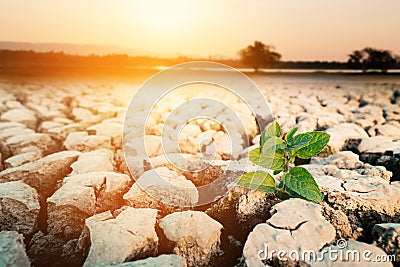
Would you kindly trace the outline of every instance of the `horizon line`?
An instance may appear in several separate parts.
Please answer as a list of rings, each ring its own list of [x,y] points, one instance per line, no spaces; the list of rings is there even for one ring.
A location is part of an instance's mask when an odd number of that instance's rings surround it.
[[[101,56],[108,55],[126,55],[136,57],[151,57],[169,59],[183,57],[187,58],[210,59],[210,58],[220,60],[240,60],[239,56],[215,55],[210,54],[202,56],[196,55],[173,53],[154,53],[134,48],[111,44],[96,44],[84,43],[62,42],[49,42],[45,41],[41,42],[23,41],[18,41],[0,40],[0,50],[23,51],[27,51],[31,50],[39,53],[54,52],[62,52],[68,55],[84,56],[95,55]],[[39,45],[74,46],[83,48],[86,47],[96,47],[101,50],[113,49],[122,51],[101,51],[103,52],[95,51],[94,52],[88,51],[72,52],[67,48],[54,49],[38,48],[29,48],[7,47],[2,47],[1,44],[30,45]],[[281,62],[313,62],[317,61],[322,62],[346,62],[346,60],[340,59],[285,59]],[[390,50],[393,54],[397,55],[396,51]],[[367,45],[364,47],[370,47],[377,48],[377,47]],[[349,50],[347,56],[354,50]],[[382,50],[387,48],[378,48]]]
[[[0,46],[0,51],[30,52],[34,52],[38,54],[45,54],[52,53],[56,54],[58,53],[62,54],[66,56],[85,57],[95,56],[99,57],[116,56],[127,56],[131,58],[144,58],[163,59],[167,60],[180,59],[192,59],[195,61],[210,61],[214,60],[223,61],[235,61],[239,62],[242,60],[238,57],[230,57],[206,56],[192,56],[188,55],[166,56],[162,56],[143,54],[144,55],[137,54],[137,55],[125,53],[112,52],[102,53],[91,53],[89,52],[80,54],[72,53],[66,51],[60,50],[55,50],[39,51],[32,49],[22,49],[14,48],[16,49],[6,48],[1,48]],[[328,60],[314,59],[312,60],[281,60],[278,62],[286,63],[290,62],[299,63],[312,63],[316,62],[327,63],[345,63],[348,61],[336,60]],[[47,44],[45,43],[36,43],[39,44]],[[65,44],[63,43],[56,43],[59,44]],[[1,44],[4,41],[0,41]],[[24,43],[29,43],[28,41]],[[81,46],[87,46],[83,45]],[[92,45],[87,45],[88,46]]]

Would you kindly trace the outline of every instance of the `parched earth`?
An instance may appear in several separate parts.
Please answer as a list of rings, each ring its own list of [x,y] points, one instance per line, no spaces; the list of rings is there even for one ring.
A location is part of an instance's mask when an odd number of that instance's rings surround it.
[[[146,125],[144,141],[149,161],[139,157],[134,117],[128,120],[123,138],[124,116],[133,93],[128,85],[92,83],[39,83],[2,82],[0,86],[0,266],[254,266],[391,266],[400,262],[400,84],[372,84],[350,88],[334,85],[323,87],[310,84],[261,86],[275,118],[285,131],[297,126],[300,132],[327,131],[332,137],[325,150],[308,162],[295,161],[312,173],[325,197],[317,204],[298,199],[281,201],[268,194],[243,188],[227,182],[254,167],[245,160],[249,149],[258,146],[259,131],[253,115],[239,99],[220,92],[201,91],[196,93],[219,99],[228,105],[244,124],[245,131],[231,137],[224,127],[226,111],[217,109],[205,101],[201,107],[212,111],[213,117],[222,123],[198,118],[185,125],[178,137],[171,135],[166,139],[178,142],[185,168],[179,168],[167,160],[168,152],[163,147],[162,132],[179,126],[172,122],[165,128],[168,115],[179,101],[184,101],[194,95],[182,93],[157,104]],[[210,203],[199,206],[199,187],[221,179],[230,190]],[[332,261],[326,251],[361,251],[361,259],[354,261]],[[154,175],[160,176],[172,186],[158,185],[139,186],[136,181],[153,179]],[[314,251],[314,258],[291,258],[288,253],[300,254],[305,251]],[[200,156],[215,151],[213,161]],[[398,262],[384,261],[393,254]],[[278,256],[274,251],[285,250],[288,254]],[[362,256],[366,250],[371,261]],[[231,139],[236,140],[235,146],[230,146]],[[183,189],[176,192],[176,185]]]

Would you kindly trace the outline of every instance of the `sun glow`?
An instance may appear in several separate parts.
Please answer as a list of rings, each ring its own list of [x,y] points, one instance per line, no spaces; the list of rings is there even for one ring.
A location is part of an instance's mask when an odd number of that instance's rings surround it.
[[[144,31],[150,31],[159,34],[173,34],[186,28],[186,30],[192,19],[194,11],[194,6],[190,5],[191,1],[179,0],[144,0],[142,1],[136,1],[132,3],[132,9],[133,7],[136,22],[141,24]]]

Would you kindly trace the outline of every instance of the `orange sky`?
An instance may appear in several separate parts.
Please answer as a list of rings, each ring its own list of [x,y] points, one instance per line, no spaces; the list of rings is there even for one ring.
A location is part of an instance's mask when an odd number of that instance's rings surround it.
[[[0,41],[50,42],[113,45],[131,48],[150,55],[165,56],[185,55],[206,57],[210,55],[228,57],[237,56],[237,51],[255,40],[274,45],[283,56],[283,60],[345,60],[349,51],[367,46],[390,49],[400,55],[400,0],[337,0],[333,1],[309,0],[247,0],[112,0],[71,0],[67,1],[41,0],[0,0]]]

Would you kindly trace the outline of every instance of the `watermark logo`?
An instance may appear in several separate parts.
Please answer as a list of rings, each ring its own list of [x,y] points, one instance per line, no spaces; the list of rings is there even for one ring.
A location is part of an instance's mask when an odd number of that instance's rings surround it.
[[[348,245],[347,241],[343,239],[338,239],[336,242],[336,246],[340,249],[345,249]]]
[[[168,205],[179,206],[198,206],[210,203],[223,196],[229,189],[231,184],[238,176],[227,173],[231,166],[217,167],[219,158],[236,158],[244,148],[248,147],[250,138],[272,120],[271,111],[267,102],[256,84],[240,71],[222,64],[210,62],[190,62],[171,67],[152,76],[138,89],[130,103],[125,116],[123,138],[124,154],[128,169],[136,181],[136,185],[147,192],[151,197]],[[169,165],[194,183],[176,179],[167,171],[157,171],[157,166]],[[209,182],[195,181],[196,176],[206,181],[209,177]],[[190,146],[196,143],[197,154]],[[190,135],[197,130],[196,137]],[[197,133],[199,127],[202,133]],[[196,187],[193,191],[193,183]]]

